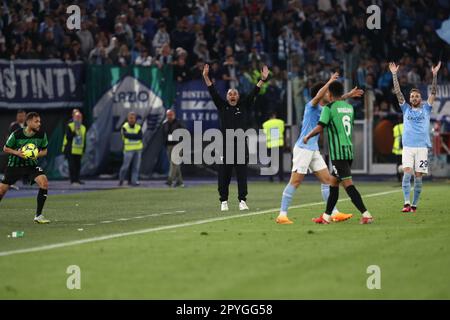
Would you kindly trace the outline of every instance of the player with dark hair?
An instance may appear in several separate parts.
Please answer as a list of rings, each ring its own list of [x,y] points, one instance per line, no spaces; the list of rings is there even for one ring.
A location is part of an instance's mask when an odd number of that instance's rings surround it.
[[[367,224],[373,221],[371,214],[367,211],[360,194],[353,184],[351,172],[351,165],[354,157],[353,150],[352,136],[354,119],[354,111],[353,106],[343,101],[343,97],[344,89],[342,83],[334,81],[329,84],[327,95],[328,104],[324,108],[321,114],[318,125],[309,133],[304,137],[303,142],[306,143],[313,137],[322,132],[325,127],[327,128],[330,155],[332,162],[332,175],[330,178],[330,194],[327,202],[326,209],[322,216],[312,220],[320,224],[330,224],[332,211],[338,201],[339,195],[339,184],[342,184],[354,205],[362,213],[361,224]]]
[[[28,179],[31,183],[36,182],[40,188],[37,196],[37,209],[34,221],[41,224],[43,224],[51,222],[43,217],[42,212],[47,197],[48,187],[48,181],[43,169],[38,166],[37,158],[44,157],[47,155],[48,138],[45,132],[40,131],[41,121],[39,113],[31,112],[26,115],[26,127],[14,131],[9,137],[3,149],[5,153],[9,154],[8,162],[4,177],[0,184],[0,202],[8,190],[10,185],[12,185],[18,180],[22,178]],[[39,151],[36,158],[27,158],[21,149],[24,146],[31,143],[35,145]]]
[[[334,73],[327,83],[317,83],[312,87],[311,92],[312,100],[306,104],[303,119],[301,132],[293,150],[292,171],[290,180],[283,192],[282,196],[280,212],[275,222],[282,224],[289,224],[293,223],[287,216],[287,211],[292,199],[294,193],[301,183],[309,170],[315,174],[318,179],[322,182],[321,189],[324,201],[328,200],[330,189],[329,184],[330,175],[326,164],[319,151],[318,136],[305,143],[303,139],[309,131],[311,131],[318,122],[324,105],[328,103],[326,95],[329,85],[339,77],[338,73]],[[350,214],[341,213],[333,205],[333,221],[345,221],[353,216]],[[362,96],[363,91],[356,87],[342,97],[342,99]]]

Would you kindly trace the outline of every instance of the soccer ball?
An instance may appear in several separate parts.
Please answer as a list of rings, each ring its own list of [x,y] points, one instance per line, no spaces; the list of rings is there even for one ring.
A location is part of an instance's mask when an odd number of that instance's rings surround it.
[[[36,159],[39,152],[38,148],[33,144],[32,143],[28,143],[21,148],[21,150],[24,154],[27,160],[28,159]]]

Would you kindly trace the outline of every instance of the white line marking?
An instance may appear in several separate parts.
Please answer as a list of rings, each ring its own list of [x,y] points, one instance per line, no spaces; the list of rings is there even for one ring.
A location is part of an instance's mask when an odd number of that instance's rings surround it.
[[[177,210],[179,211],[175,211],[167,212],[157,213],[141,216],[132,217],[126,218],[119,218],[112,221],[102,221],[98,223],[103,224],[107,224],[115,222],[127,221],[133,219],[141,219],[149,217],[154,217],[164,215],[169,215],[187,212],[184,210]],[[92,223],[90,224],[84,224],[86,225],[93,226],[98,224]]]
[[[7,256],[17,254],[43,251],[88,243],[135,235],[179,228],[204,224],[212,222],[221,221],[252,216],[278,211],[279,207],[278,208],[270,209],[242,214],[212,218],[184,223],[150,228],[128,232],[114,234],[90,238],[41,246],[23,249],[0,252],[0,256]],[[402,190],[396,190],[392,191],[388,191],[370,194],[362,196],[364,198],[370,198],[399,192]],[[300,208],[325,204],[322,202],[308,203],[290,207],[292,209]],[[341,202],[350,200],[349,198],[338,200]]]

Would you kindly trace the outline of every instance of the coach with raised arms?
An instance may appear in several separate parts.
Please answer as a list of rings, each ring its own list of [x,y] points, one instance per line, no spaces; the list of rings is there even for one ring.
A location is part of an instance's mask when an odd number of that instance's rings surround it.
[[[228,211],[228,204],[229,186],[231,179],[233,167],[235,169],[237,178],[239,207],[240,211],[249,209],[246,203],[247,189],[247,165],[248,153],[247,142],[245,142],[245,163],[241,164],[237,164],[237,142],[226,140],[226,130],[229,129],[235,130],[239,129],[246,130],[247,110],[254,105],[255,98],[264,82],[268,80],[269,70],[267,66],[264,66],[261,72],[261,77],[253,90],[249,93],[245,99],[240,99],[239,92],[235,89],[228,89],[226,96],[226,100],[220,97],[208,75],[209,73],[209,65],[205,64],[203,71],[203,77],[219,115],[220,129],[223,136],[223,151],[221,156],[222,162],[218,166],[219,175],[218,180],[218,190],[220,195],[221,207],[221,211]],[[232,164],[228,162],[226,156],[227,144],[234,145],[234,158]]]

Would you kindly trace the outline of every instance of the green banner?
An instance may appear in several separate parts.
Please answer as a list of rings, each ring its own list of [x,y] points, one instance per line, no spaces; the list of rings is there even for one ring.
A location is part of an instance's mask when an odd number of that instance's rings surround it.
[[[118,164],[113,162],[121,161],[122,155],[122,140],[120,134],[120,128],[126,120],[128,112],[133,111],[138,115],[138,122],[142,125],[144,133],[144,146],[141,173],[151,175],[154,166],[163,146],[158,130],[165,116],[165,110],[173,106],[176,91],[176,87],[173,79],[173,69],[170,65],[161,68],[136,66],[121,67],[109,65],[88,65],[86,70],[85,101],[83,110],[88,128],[86,146],[86,151],[83,157],[81,174],[85,176],[95,176]],[[47,161],[47,170],[53,178],[64,177],[68,176],[67,162],[58,149],[62,145],[56,146],[62,139],[65,124],[61,123],[51,138],[55,144],[55,152],[60,155]]]

